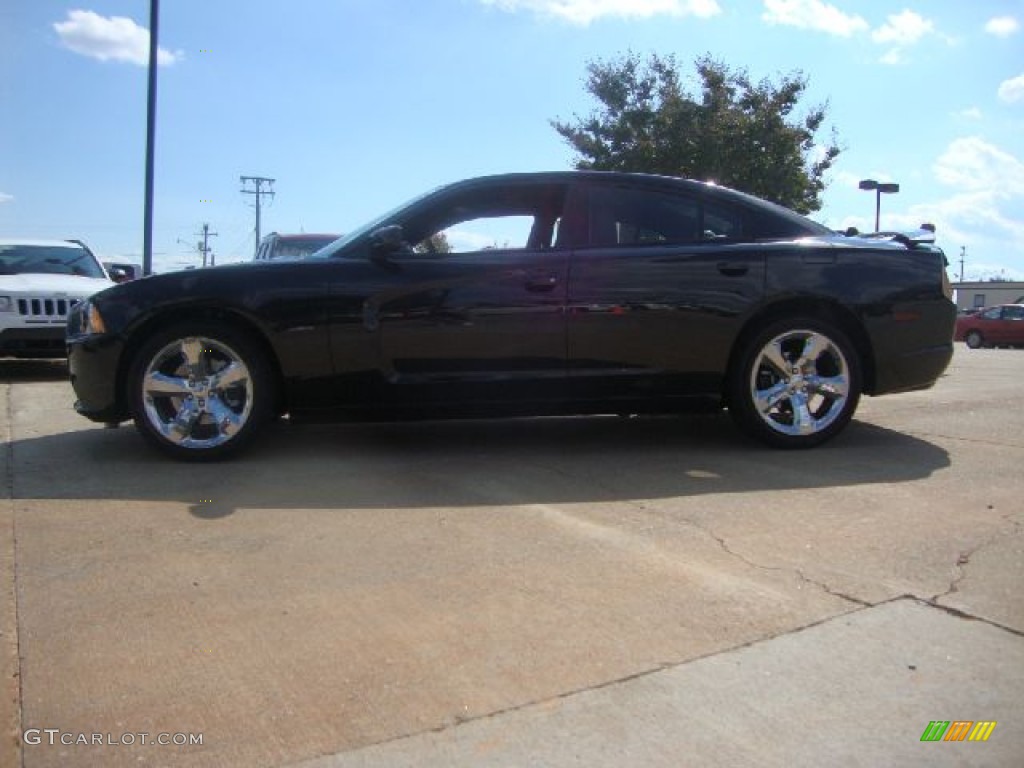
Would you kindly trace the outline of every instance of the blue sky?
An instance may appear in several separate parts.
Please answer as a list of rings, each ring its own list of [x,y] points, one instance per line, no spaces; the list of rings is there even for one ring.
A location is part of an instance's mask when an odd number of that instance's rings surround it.
[[[204,221],[219,235],[210,242],[219,262],[251,259],[254,244],[252,196],[241,195],[240,175],[276,178],[275,197],[264,205],[262,231],[344,232],[430,187],[465,177],[498,172],[570,168],[575,156],[548,122],[588,114],[595,106],[583,87],[587,61],[631,52],[673,54],[686,65],[707,53],[760,79],[802,70],[812,81],[807,105],[826,101],[843,150],[816,219],[834,227],[873,228],[874,195],[857,189],[860,178],[899,182],[902,191],[882,200],[882,229],[914,228],[924,221],[934,222],[957,277],[962,246],[966,246],[966,278],[1024,277],[1024,2],[1016,0],[402,0],[164,0],[161,9],[154,249],[157,271],[200,263],[194,245]],[[80,237],[104,257],[141,261],[149,3],[144,0],[1,0],[0,22],[0,236]]]

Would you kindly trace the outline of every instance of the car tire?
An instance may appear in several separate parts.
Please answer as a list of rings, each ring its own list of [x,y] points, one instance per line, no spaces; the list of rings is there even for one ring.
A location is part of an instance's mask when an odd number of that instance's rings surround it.
[[[136,429],[153,445],[174,458],[190,461],[214,461],[232,456],[248,445],[260,429],[272,416],[275,402],[274,379],[265,354],[249,335],[230,326],[217,327],[204,323],[187,323],[164,329],[143,344],[135,358],[129,377],[129,402]]]
[[[971,330],[963,337],[968,348],[973,349],[980,349],[984,344],[984,339],[981,333],[976,330]]]
[[[774,447],[789,449],[811,448],[829,440],[845,428],[856,410],[862,390],[861,362],[855,348],[843,332],[831,324],[813,318],[791,318],[772,323],[743,341],[730,374],[727,393],[730,412],[743,431]]]

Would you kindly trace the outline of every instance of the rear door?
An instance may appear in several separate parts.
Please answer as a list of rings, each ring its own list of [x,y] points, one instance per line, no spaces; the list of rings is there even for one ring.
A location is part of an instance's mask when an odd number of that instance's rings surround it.
[[[746,240],[747,226],[744,211],[682,192],[637,186],[595,183],[588,189],[586,236],[571,258],[568,304],[568,359],[571,387],[574,397],[630,400],[705,394],[718,395],[730,352],[744,313],[764,296],[765,254]]]

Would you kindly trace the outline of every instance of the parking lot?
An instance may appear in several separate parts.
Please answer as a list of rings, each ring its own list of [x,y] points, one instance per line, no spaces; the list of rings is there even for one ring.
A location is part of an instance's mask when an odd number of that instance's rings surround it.
[[[252,452],[224,465],[170,463],[148,449],[132,428],[105,430],[76,416],[62,364],[0,361],[3,498],[0,508],[0,670],[3,676],[4,766],[211,766],[321,768],[357,766],[1020,765],[1024,734],[1024,350],[968,350],[958,343],[953,365],[934,390],[865,400],[852,427],[833,442],[810,452],[774,452],[743,438],[726,415],[677,418],[587,418],[385,425],[273,426]],[[921,742],[922,733],[934,721],[997,721],[987,742]]]

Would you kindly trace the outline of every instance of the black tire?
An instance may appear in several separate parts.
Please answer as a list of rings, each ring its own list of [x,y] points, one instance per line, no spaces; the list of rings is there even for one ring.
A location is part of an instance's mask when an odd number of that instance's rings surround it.
[[[140,348],[129,375],[129,402],[136,429],[153,445],[173,458],[189,461],[212,461],[228,458],[246,447],[273,414],[275,401],[274,380],[264,352],[247,334],[232,327],[199,322],[180,324],[158,332]]]
[[[810,318],[791,318],[772,323],[745,340],[729,376],[728,389],[729,410],[742,430],[773,447],[795,449],[814,447],[832,438],[845,428],[856,410],[862,390],[862,367],[856,349],[841,330],[826,322]]]
[[[984,346],[984,339],[980,331],[972,330],[965,335],[965,342],[968,348],[973,349],[978,349]]]

